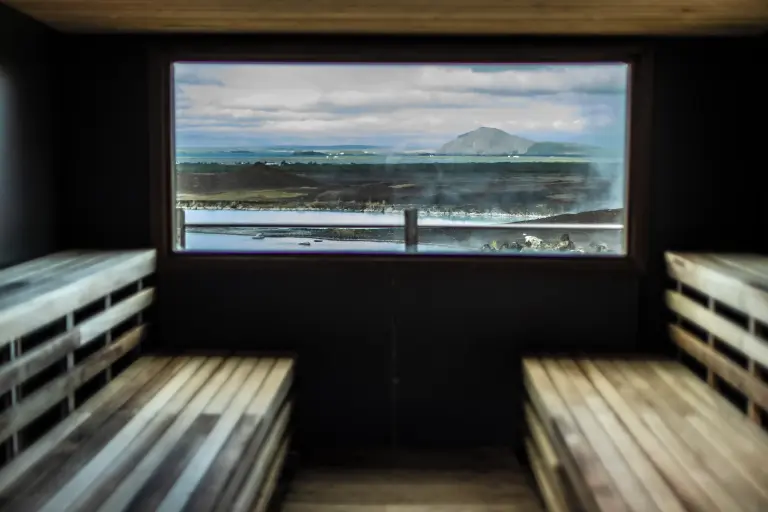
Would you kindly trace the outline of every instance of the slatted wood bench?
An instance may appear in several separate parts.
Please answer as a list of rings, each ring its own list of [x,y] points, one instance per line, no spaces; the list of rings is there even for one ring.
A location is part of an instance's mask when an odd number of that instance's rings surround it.
[[[667,258],[670,277],[676,282],[667,294],[667,303],[676,317],[670,325],[670,337],[680,350],[682,363],[668,358],[528,358],[523,363],[528,400],[525,406],[530,435],[526,442],[531,465],[549,511],[621,511],[625,510],[758,512],[768,510],[768,436],[762,425],[768,388],[763,373],[767,361],[763,326],[768,320],[768,259],[753,256],[669,254]]]
[[[61,253],[0,272],[0,338],[7,362],[0,364],[0,387],[5,404],[0,414],[0,441],[4,442],[4,465],[0,471],[0,509],[21,511],[118,510],[267,510],[288,446],[293,358],[238,356],[155,355],[138,353],[147,328],[141,312],[151,304],[154,291],[150,284],[155,262],[154,251],[124,251],[112,253]]]

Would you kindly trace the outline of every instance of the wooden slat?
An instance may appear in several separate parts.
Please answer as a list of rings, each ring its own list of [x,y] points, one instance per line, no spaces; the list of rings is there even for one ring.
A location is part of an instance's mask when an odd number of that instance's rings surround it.
[[[113,304],[103,312],[92,317],[86,320],[77,326],[81,333],[81,337],[80,346],[86,345],[110,329],[129,319],[150,306],[154,299],[155,291],[153,287],[145,288],[133,295],[119,302]]]
[[[691,473],[685,469],[685,462],[673,456],[667,449],[660,438],[643,422],[642,413],[635,405],[636,401],[630,401],[634,395],[620,392],[606,377],[603,373],[603,369],[598,368],[593,361],[586,360],[580,360],[579,365],[605,400],[620,418],[637,443],[641,446],[649,458],[674,488],[676,492],[686,506],[691,509],[705,511],[718,510],[706,491],[706,481],[702,482],[697,478],[695,473]]]
[[[187,386],[189,381],[199,380],[201,375],[206,375],[197,371],[203,364],[205,358],[193,358],[120,432],[110,443],[64,486],[57,492],[41,510],[48,512],[57,512],[73,506],[78,498],[89,488],[91,484],[101,478],[114,464],[116,459],[125,449],[173,400],[182,389],[197,389],[192,386]]]
[[[106,512],[116,512],[125,510],[150,478],[198,417],[203,409],[220,390],[225,383],[237,375],[237,369],[244,361],[231,358],[224,362],[201,390],[197,392],[192,400],[169,428],[135,468],[127,475],[104,503],[99,510]],[[250,367],[244,366],[244,371],[250,371]]]
[[[689,450],[693,454],[706,454],[699,458],[700,464],[721,484],[723,489],[739,504],[740,509],[746,511],[768,509],[768,495],[762,489],[767,482],[762,481],[738,460],[733,460],[723,455],[720,445],[728,440],[719,440],[714,444],[696,428],[689,420],[691,413],[674,400],[670,401],[676,395],[669,393],[665,393],[663,385],[652,373],[641,372],[631,363],[619,362],[614,365],[634,387],[637,391],[664,421],[666,426],[675,432],[681,442],[681,448]]]
[[[216,510],[225,510],[229,512],[249,512],[257,499],[259,490],[263,487],[269,466],[273,460],[279,447],[286,436],[292,407],[292,403],[288,401],[283,406],[276,418],[258,456],[250,467],[249,472],[239,491],[237,498],[231,507],[225,508],[220,505]]]
[[[722,316],[700,305],[694,301],[674,291],[667,291],[666,300],[669,308],[707,331],[748,357],[755,360],[764,366],[768,367],[768,343],[755,336]]]
[[[169,32],[222,32],[249,33],[258,32],[389,33],[545,35],[692,35],[761,34],[768,20],[768,11],[760,0],[720,0],[709,2],[689,0],[627,0],[621,4],[605,0],[505,0],[484,0],[479,3],[469,3],[458,0],[392,0],[385,2],[370,0],[338,0],[319,2],[300,0],[246,2],[234,0],[219,0],[213,2],[202,0],[161,0],[152,4],[127,0],[8,0],[8,4],[62,31],[101,32],[105,31],[138,32],[154,31]]]
[[[753,446],[759,446],[763,449],[768,449],[768,439],[763,430],[753,424],[743,421],[743,413],[721,396],[714,392],[700,379],[679,363],[658,361],[651,368],[674,389],[679,396],[695,407],[699,414],[710,422],[729,432],[728,436],[731,441],[738,444],[743,443],[751,450]]]
[[[670,337],[679,347],[687,352],[701,363],[710,368],[724,380],[753,400],[763,408],[768,408],[768,385],[755,378],[750,373],[720,354],[710,347],[704,344],[696,337],[681,327],[674,325],[669,325]]]
[[[274,420],[291,387],[293,361],[289,359],[279,359],[260,388],[257,396],[249,405],[234,431],[190,499],[184,512],[189,512],[213,510],[217,507],[229,510],[251,467],[251,461],[256,460],[262,447],[263,442]]]
[[[264,358],[258,361],[256,368],[243,382],[227,408],[221,416],[204,446],[199,451],[176,482],[157,509],[158,512],[181,511],[186,505],[190,497],[214,460],[244,412],[269,373],[274,363],[273,359]]]
[[[139,326],[126,333],[118,340],[90,356],[70,372],[65,374],[46,385],[15,407],[8,410],[0,416],[0,440],[6,439],[66,397],[81,385],[89,380],[139,344],[144,336],[145,326]]]
[[[17,293],[11,293],[0,298],[0,330],[5,338],[0,339],[0,345],[28,333],[53,321],[108,294],[151,274],[155,267],[155,251],[125,251],[97,263],[90,267],[66,274]]]
[[[687,430],[692,432],[685,437],[687,441],[697,440],[713,454],[712,458],[721,473],[731,467],[740,473],[739,480],[753,482],[757,494],[762,494],[764,499],[768,499],[768,470],[765,466],[764,459],[768,455],[768,451],[753,443],[742,443],[742,439],[735,430],[729,429],[725,421],[714,421],[702,414],[696,406],[691,404],[682,396],[646,362],[634,361],[624,363],[624,367],[645,380],[653,390],[655,401],[668,409],[684,426],[677,431]],[[742,415],[738,423],[744,423],[745,419]],[[744,445],[750,445],[752,449],[745,449]]]
[[[538,451],[534,442],[530,439],[525,440],[526,449],[533,473],[539,487],[544,502],[548,512],[568,512],[569,510],[563,495],[562,489],[559,489],[553,474],[547,468]]]
[[[532,406],[528,403],[524,405],[526,420],[532,439],[536,446],[537,453],[541,454],[542,460],[551,471],[556,472],[560,469],[560,463],[550,441],[548,439],[541,421]]]
[[[600,361],[596,364],[600,371],[618,392],[621,396],[626,398],[628,404],[662,444],[661,450],[668,452],[682,467],[682,471],[690,475],[697,483],[702,494],[706,494],[715,505],[715,508],[704,508],[701,510],[736,511],[742,510],[738,502],[727,493],[719,482],[705,469],[701,465],[700,456],[690,452],[674,430],[670,428],[656,410],[644,398],[625,377],[621,371],[609,362]]]
[[[37,510],[48,502],[52,496],[99,453],[111,440],[180,370],[186,363],[186,358],[161,358],[156,361],[156,368],[151,378],[116,409],[104,408],[96,410],[93,414],[68,436],[59,443],[30,470],[30,474],[7,492],[16,497],[9,506],[13,510]]]
[[[642,450],[628,432],[620,420],[603,399],[600,394],[575,362],[568,360],[560,360],[560,366],[572,384],[574,389],[580,393],[584,402],[591,411],[607,436],[611,439],[631,470],[637,477],[651,499],[661,512],[685,512],[684,506],[680,502]]]
[[[600,462],[611,476],[614,484],[628,508],[637,512],[644,511],[658,511],[651,497],[620,452],[593,412],[572,382],[571,376],[566,373],[562,366],[562,361],[545,360],[543,364],[553,383],[566,403],[574,419],[589,442],[591,449],[597,456]]]
[[[768,276],[764,279],[759,279],[752,274],[727,265],[711,257],[701,254],[677,253],[666,253],[667,268],[671,277],[747,315],[768,323]]]
[[[185,408],[202,392],[207,395],[206,390],[224,362],[224,358],[211,356],[195,374],[141,430],[129,441],[127,436],[120,439],[129,429],[124,427],[112,440],[91,462],[92,463],[101,457],[108,465],[99,472],[90,474],[90,481],[84,478],[98,466],[87,467],[80,471],[81,484],[87,483],[77,491],[79,495],[70,507],[72,511],[91,512],[99,508],[102,503],[109,498],[113,491],[142,460],[152,447],[162,442],[163,436],[171,427]]]
[[[155,376],[168,363],[151,357],[144,357],[132,365],[111,382],[109,386],[102,390],[87,401],[71,415],[41,439],[23,452],[8,465],[0,471],[0,496],[4,495],[7,491],[18,479],[26,477],[28,471],[41,461],[57,446],[99,411],[104,412],[108,415],[118,408],[126,401],[149,380]]]
[[[0,484],[4,476],[9,479],[0,491],[0,506],[3,510],[82,511],[161,510],[165,507],[188,511],[195,509],[189,501],[215,471],[225,476],[216,500],[208,501],[208,510],[249,510],[264,506],[272,494],[287,446],[288,419],[292,405],[287,399],[292,383],[293,359],[199,357],[195,358],[140,358],[134,365],[139,371],[129,369],[82,406],[89,414],[80,418],[80,408],[70,418],[78,418],[73,427],[63,428],[68,419],[53,430],[54,440],[45,436],[39,441],[48,447],[26,462],[19,458],[21,474],[10,477],[0,471]],[[128,394],[127,398],[109,393],[113,386]],[[229,449],[224,460],[218,457]]]
[[[268,471],[268,474],[263,487],[260,492],[255,505],[252,512],[267,512],[272,498],[277,488],[287,454],[290,442],[287,436],[283,441]]]
[[[264,439],[269,435],[270,429],[274,430],[280,420],[275,419],[282,407],[291,386],[291,375],[294,361],[287,359],[278,360],[269,377],[256,399],[251,403],[246,411],[246,415],[257,420],[258,431],[254,431],[252,441],[245,451],[245,460],[258,460],[264,450]],[[240,463],[238,469],[233,473],[223,494],[219,500],[215,510],[224,512],[239,509],[248,505],[255,499],[260,485],[258,481],[259,475],[254,475],[252,466]]]
[[[583,507],[588,511],[622,511],[629,509],[619,496],[609,475],[592,451],[585,437],[576,424],[564,402],[540,361],[526,358],[523,363],[528,392],[556,449],[560,455],[559,459],[563,465]]]
[[[0,296],[0,311],[29,300],[47,292],[76,278],[98,271],[108,265],[124,261],[130,257],[128,253],[113,252],[85,252],[79,257],[75,258],[66,265],[42,271],[36,276],[30,276],[25,286],[12,289]]]
[[[79,328],[63,333],[20,357],[9,362],[0,367],[0,393],[4,393],[35,375],[59,360],[80,346],[81,338]]]
[[[110,329],[126,320],[151,304],[154,296],[154,288],[148,288],[87,320],[72,330],[64,333],[26,353],[21,357],[10,362],[0,367],[0,394],[43,370],[72,351],[89,343]]]
[[[83,260],[83,253],[78,251],[65,251],[39,258],[1,270],[0,271],[0,287],[12,283],[33,279],[38,281],[46,278],[54,272],[59,272],[66,269],[76,262]]]

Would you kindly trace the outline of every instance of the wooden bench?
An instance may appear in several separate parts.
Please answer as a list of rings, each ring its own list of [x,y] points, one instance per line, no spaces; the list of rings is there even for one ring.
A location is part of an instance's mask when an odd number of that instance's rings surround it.
[[[291,403],[290,392],[294,364],[291,358],[138,354],[146,328],[141,312],[151,304],[154,291],[147,283],[154,270],[154,251],[124,251],[120,252],[62,253],[0,271],[0,340],[6,362],[0,365],[0,393],[4,393],[5,408],[0,413],[0,441],[5,444],[4,465],[0,471],[0,509],[21,511],[106,510],[267,510],[287,449]]]
[[[667,303],[676,317],[670,325],[671,340],[680,348],[682,362],[657,358],[618,359],[602,358],[529,358],[523,362],[525,383],[529,399],[525,406],[530,435],[526,442],[531,465],[549,511],[714,511],[755,512],[768,510],[768,436],[762,426],[768,388],[763,375],[767,343],[761,334],[768,319],[768,259],[751,256],[668,254],[669,275],[677,282],[667,294]]]

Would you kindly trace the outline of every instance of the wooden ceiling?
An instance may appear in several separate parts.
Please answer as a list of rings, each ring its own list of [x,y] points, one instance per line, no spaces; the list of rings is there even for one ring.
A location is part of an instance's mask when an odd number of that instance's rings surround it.
[[[0,0],[59,30],[67,32],[202,32],[223,33],[278,32],[411,33],[553,35],[733,35],[765,33],[768,26],[768,0]]]

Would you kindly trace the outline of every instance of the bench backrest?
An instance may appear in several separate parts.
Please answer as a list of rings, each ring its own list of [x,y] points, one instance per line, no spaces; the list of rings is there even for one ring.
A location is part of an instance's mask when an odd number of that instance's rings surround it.
[[[0,444],[0,462],[8,462],[103,386],[125,366],[126,356],[134,353],[147,332],[142,313],[153,301],[154,291],[145,281],[155,270],[155,253],[152,249],[131,251],[74,251],[58,253],[0,271]]]
[[[678,319],[669,325],[670,338],[685,353],[704,366],[707,382],[744,410],[754,422],[765,424],[765,414],[768,409],[768,385],[765,375],[768,364],[768,257],[748,254],[733,255],[729,254],[667,253],[666,257],[668,274],[676,282],[666,293],[666,303]]]

